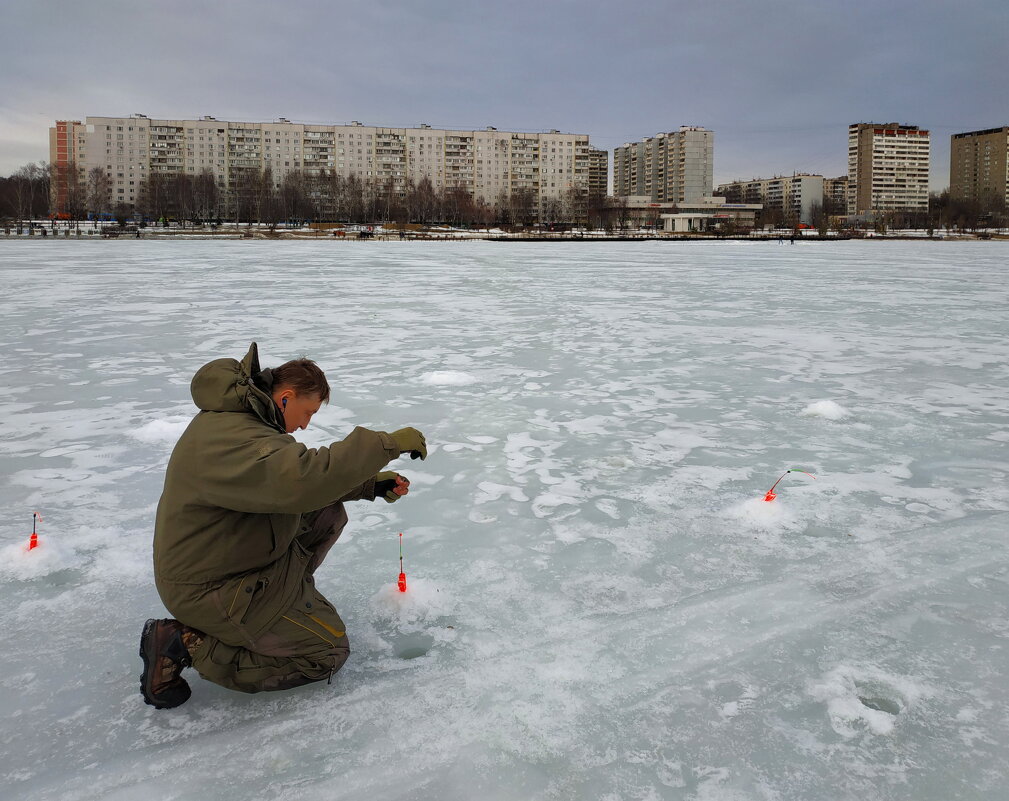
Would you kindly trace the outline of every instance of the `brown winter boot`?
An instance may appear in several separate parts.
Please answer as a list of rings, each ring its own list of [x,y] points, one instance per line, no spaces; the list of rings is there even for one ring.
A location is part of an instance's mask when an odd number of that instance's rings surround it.
[[[190,650],[195,650],[202,642],[202,637],[194,630],[173,619],[148,619],[145,624],[140,643],[140,653],[144,667],[141,677],[141,691],[146,703],[160,709],[177,707],[185,702],[191,695],[190,686],[180,675],[183,668],[193,665]]]

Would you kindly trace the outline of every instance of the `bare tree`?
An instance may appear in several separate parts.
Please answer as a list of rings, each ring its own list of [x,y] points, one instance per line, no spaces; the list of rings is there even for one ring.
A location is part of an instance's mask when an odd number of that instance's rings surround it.
[[[614,215],[616,219],[617,226],[620,230],[624,230],[627,226],[630,216],[627,198],[623,196],[618,196],[614,202]]]
[[[329,172],[327,179],[327,195],[330,210],[329,215],[332,220],[336,222],[341,222],[346,220],[346,204],[345,179],[334,170]]]
[[[214,175],[209,169],[205,169],[193,180],[193,207],[196,218],[203,223],[219,215],[218,210],[218,189]]]
[[[496,211],[495,207],[486,201],[482,196],[475,200],[473,208],[473,223],[483,228],[487,228],[494,222],[496,215]]]
[[[371,223],[375,222],[380,216],[380,200],[381,188],[377,181],[372,179],[363,183],[364,189],[364,204],[363,221]]]
[[[531,225],[537,218],[536,193],[532,188],[517,188],[512,191],[509,200],[509,211],[513,224]]]
[[[13,181],[12,177],[8,177],[0,176],[0,217],[6,219],[13,214],[15,206],[13,195]]]
[[[345,179],[343,186],[343,193],[346,218],[351,222],[360,222],[364,220],[365,208],[365,188],[361,179],[356,174],[352,174]]]
[[[612,228],[611,216],[608,211],[607,198],[605,194],[597,191],[588,193],[586,200],[586,212],[588,224],[594,228]]]
[[[376,221],[389,222],[396,220],[396,210],[399,205],[396,190],[396,185],[394,180],[391,176],[380,182],[376,182]]]
[[[111,199],[112,181],[103,168],[95,166],[88,172],[86,184],[86,205],[93,218],[97,220],[111,212]]]
[[[499,225],[508,226],[513,223],[510,195],[507,189],[502,188],[499,193],[495,201],[496,218]]]
[[[765,206],[759,213],[759,225],[762,227],[770,226],[777,228],[783,227],[786,221],[785,216],[781,208],[775,207],[769,207]]]
[[[782,207],[781,211],[784,224],[796,231],[800,222],[799,215],[795,208],[793,201],[794,196],[791,191],[785,191],[783,198]]]
[[[231,203],[230,216],[234,218],[236,225],[243,222],[251,223],[253,219],[259,219],[259,214],[262,206],[263,194],[263,176],[261,171],[257,169],[247,168],[233,171],[229,195]],[[270,184],[272,192],[272,178]]]
[[[287,173],[282,180],[278,195],[283,215],[287,221],[306,219],[309,205],[307,200],[305,176],[299,169]]]
[[[578,184],[574,184],[567,189],[563,197],[564,208],[563,215],[566,222],[577,225],[585,224],[588,216],[587,209],[588,192],[586,188]]]
[[[305,178],[306,190],[306,198],[309,209],[309,217],[316,221],[327,221],[332,219],[332,204],[329,192],[330,181],[326,170],[306,174]]]
[[[50,205],[50,170],[48,164],[43,162],[25,164],[5,180],[6,205],[17,219],[19,224],[23,220],[45,217],[48,213]]]
[[[475,219],[475,205],[471,193],[465,188],[461,186],[448,187],[444,194],[444,203],[445,221],[454,225],[468,224]]]
[[[80,172],[75,161],[67,164],[53,167],[51,180],[55,186],[54,195],[63,197],[63,207],[62,212],[66,214],[69,220],[75,224],[86,215],[87,205],[87,190],[85,182],[81,180]],[[54,208],[57,215],[61,210]]]
[[[249,171],[247,189],[249,195],[248,222],[267,223],[272,231],[284,214],[278,201],[279,194],[271,166],[268,166],[255,172]]]
[[[824,194],[822,205],[823,213],[828,217],[842,216],[846,214],[846,205],[843,200],[839,200],[831,196]]]
[[[37,189],[33,201],[34,207],[33,214],[40,217],[45,215],[50,210],[51,204],[51,185],[52,169],[50,164],[44,161],[40,161],[36,163],[35,178]]]
[[[171,202],[174,186],[174,178],[171,174],[160,172],[151,172],[144,185],[141,200],[141,205],[144,215],[155,221],[167,224],[167,220],[171,215]]]
[[[176,219],[184,226],[186,220],[192,219],[194,215],[193,208],[193,178],[187,173],[177,173],[172,176],[170,192],[170,207]]]
[[[285,191],[284,186],[288,187],[287,191],[290,192],[291,181],[290,177],[293,173],[287,175],[279,191],[274,180],[272,169],[268,167],[262,171],[257,188],[255,204],[256,208],[255,215],[259,222],[267,224],[270,231],[274,231],[278,223],[288,215],[285,209],[283,195]]]
[[[438,202],[435,190],[429,178],[425,175],[415,186],[408,190],[408,201],[411,219],[422,224],[433,222],[436,212]]]
[[[37,167],[33,162],[19,168],[12,176],[13,184],[13,194],[15,215],[19,225],[23,220],[32,218],[34,209],[34,198],[37,191]]]
[[[540,216],[540,221],[548,226],[552,226],[561,222],[564,216],[564,206],[560,198],[548,198],[543,201]]]

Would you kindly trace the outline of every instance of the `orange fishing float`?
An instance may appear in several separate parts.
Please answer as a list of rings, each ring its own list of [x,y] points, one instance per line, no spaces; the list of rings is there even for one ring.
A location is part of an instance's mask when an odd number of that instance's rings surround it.
[[[407,591],[407,582],[405,572],[403,572],[403,560],[402,543],[403,533],[399,532],[400,554],[399,558],[400,564],[400,572],[398,578],[398,591],[404,593]]]
[[[30,551],[38,547],[39,543],[36,527],[36,521],[41,521],[42,519],[40,514],[33,511],[33,530],[28,543],[27,550]]]
[[[774,501],[777,495],[774,491],[780,481],[787,475],[792,472],[800,472],[809,476],[815,480],[817,478],[806,471],[797,468],[793,468],[785,471],[767,492],[763,500],[766,502],[770,502]]]

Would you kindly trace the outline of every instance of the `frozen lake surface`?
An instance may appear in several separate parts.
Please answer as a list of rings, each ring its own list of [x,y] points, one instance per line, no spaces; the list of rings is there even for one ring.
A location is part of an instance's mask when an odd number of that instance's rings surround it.
[[[1009,778],[1009,407],[1009,245],[998,243],[459,243],[63,242],[0,243],[2,396],[0,585],[0,797],[14,799],[460,799],[795,799],[1004,799]],[[138,694],[138,639],[144,618],[165,615],[152,581],[151,538],[167,457],[193,412],[188,381],[206,360],[241,355],[258,340],[264,366],[308,354],[328,372],[334,395],[301,438],[312,446],[343,438],[357,424],[384,430],[416,425],[433,447],[426,462],[394,461],[413,482],[411,495],[395,504],[351,504],[351,524],[316,577],[347,623],[353,654],[332,684],[252,697],[230,692],[188,673],[194,697],[175,711],[154,711]],[[397,594],[398,532],[403,531],[409,594]],[[34,509],[43,515],[41,548],[25,551]],[[811,472],[786,475],[770,504],[762,498],[776,478],[793,466]]]

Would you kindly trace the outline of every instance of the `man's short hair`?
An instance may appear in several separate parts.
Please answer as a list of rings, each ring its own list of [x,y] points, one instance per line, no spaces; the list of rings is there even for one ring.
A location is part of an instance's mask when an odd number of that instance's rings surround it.
[[[291,388],[299,395],[317,395],[323,403],[328,403],[330,396],[330,388],[324,373],[313,360],[301,358],[289,361],[272,370],[273,385],[274,389],[283,388]]]

